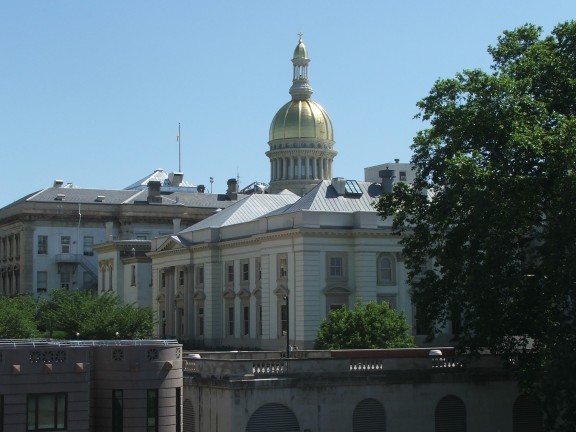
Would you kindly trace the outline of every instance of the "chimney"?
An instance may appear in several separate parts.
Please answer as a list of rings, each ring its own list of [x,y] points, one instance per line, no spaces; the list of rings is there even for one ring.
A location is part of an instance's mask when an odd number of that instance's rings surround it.
[[[152,180],[148,182],[148,203],[161,203],[162,201],[161,195],[160,192],[161,182],[159,181]]]
[[[172,186],[180,186],[183,180],[183,175],[185,175],[181,172],[171,172],[173,173],[169,173],[168,178]]]
[[[337,178],[333,178],[331,184],[332,186],[336,191],[338,195],[345,195],[345,188],[346,182],[345,178],[341,177],[335,177]]]
[[[200,193],[205,193],[205,185],[198,185],[197,188],[197,192]]]
[[[401,160],[397,158],[393,160],[396,162],[394,163],[398,164],[400,161]]]
[[[110,221],[105,223],[105,229],[106,241],[112,241],[113,239],[113,233],[114,223]]]
[[[62,186],[64,182],[63,180],[57,179],[55,181],[54,179],[53,187],[58,188]]]
[[[379,172],[379,176],[382,180],[381,184],[381,188],[383,193],[392,193],[393,187],[393,179],[395,178],[394,174],[394,170],[386,169],[384,170],[380,170]]]
[[[227,193],[228,197],[232,200],[237,200],[237,180],[234,178],[232,178],[227,181]]]
[[[181,230],[181,219],[179,218],[174,218],[173,221],[173,232],[176,233],[180,232]]]

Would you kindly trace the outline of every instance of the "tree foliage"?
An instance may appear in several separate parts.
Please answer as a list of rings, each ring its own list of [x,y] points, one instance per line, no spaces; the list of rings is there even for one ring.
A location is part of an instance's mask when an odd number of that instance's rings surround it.
[[[133,305],[121,305],[117,295],[108,292],[99,295],[90,291],[58,289],[51,291],[51,298],[41,306],[40,314],[44,327],[48,329],[58,329],[65,332],[67,338],[98,339],[111,339],[119,337],[123,339],[133,339],[149,337],[152,333],[154,323],[152,310],[148,308],[139,308]]]
[[[116,338],[129,339],[137,339],[151,337],[154,326],[154,316],[151,308],[137,307],[131,304],[123,305],[115,294],[109,292],[100,295],[88,291],[60,289],[53,289],[48,299],[39,299],[26,295],[11,297],[0,296],[0,338],[7,339],[22,339],[38,337],[44,335],[52,337],[54,332],[63,333],[65,338],[72,339],[112,339]]]
[[[398,184],[393,192],[378,201],[377,208],[382,216],[393,216],[393,230],[401,235],[418,319],[441,327],[453,318],[460,321],[459,345],[473,352],[486,347],[507,357],[531,350],[521,363],[522,388],[540,397],[546,412],[548,428],[556,430],[576,430],[576,324],[576,206],[571,202],[576,193],[576,21],[558,24],[549,36],[542,36],[542,29],[531,24],[504,33],[489,51],[493,59],[492,71],[464,70],[450,79],[437,80],[428,96],[418,103],[420,118],[430,126],[418,133],[412,146],[416,180],[412,186]],[[432,263],[433,267],[421,272],[426,263]]]
[[[0,299],[0,339],[12,339],[33,338],[39,335],[36,324],[37,301],[33,297],[26,295],[11,297],[4,297]]]
[[[402,312],[397,313],[389,307],[388,303],[384,302],[380,304],[373,302],[364,304],[357,302],[353,310],[343,308],[330,311],[326,320],[321,323],[315,343],[315,349],[365,349],[388,348],[405,348],[414,346],[413,337],[407,333],[410,328]]]

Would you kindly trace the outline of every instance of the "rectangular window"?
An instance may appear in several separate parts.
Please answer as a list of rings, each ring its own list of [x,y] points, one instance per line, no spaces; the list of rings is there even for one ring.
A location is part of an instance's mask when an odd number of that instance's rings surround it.
[[[158,389],[147,389],[147,427],[146,432],[158,432]]]
[[[38,271],[37,274],[37,292],[40,293],[47,292],[47,287],[48,273],[45,271]]]
[[[114,389],[116,390],[112,390],[112,432],[123,432],[123,390]]]
[[[227,317],[228,323],[228,335],[233,336],[234,334],[234,307],[229,305],[228,309],[228,313]]]
[[[400,171],[399,174],[399,180],[401,181],[405,181],[407,180],[407,176],[406,171]]]
[[[204,267],[199,267],[198,270],[197,277],[197,281],[199,285],[205,284],[204,283]]]
[[[135,265],[131,265],[131,275],[130,279],[131,281],[131,286],[135,286],[136,284],[136,267]]]
[[[342,257],[330,257],[329,260],[329,276],[332,277],[342,277],[344,273],[343,270],[343,261]]]
[[[288,274],[287,263],[287,257],[283,256],[281,257],[280,257],[278,262],[279,270],[279,277],[282,278],[287,278]]]
[[[262,336],[263,332],[262,329],[262,319],[263,311],[262,306],[260,303],[258,306],[258,336]]]
[[[27,394],[27,431],[67,430],[67,393],[48,393],[46,394]]]
[[[163,271],[161,274],[161,287],[164,288],[166,287],[166,275]]]
[[[244,306],[243,309],[243,335],[249,335],[250,329],[250,327],[249,306]]]
[[[226,279],[228,283],[233,283],[234,281],[234,265],[229,263],[228,265],[227,263],[227,279]]]
[[[179,270],[179,286],[184,286],[185,278],[185,272],[183,270]]]
[[[243,263],[242,266],[242,281],[245,282],[249,281],[249,264],[247,263]]]
[[[48,252],[48,236],[44,235],[39,235],[37,239],[37,245],[38,251],[37,249],[37,254],[47,254]]]
[[[83,254],[86,256],[92,256],[93,252],[92,248],[94,243],[94,237],[92,236],[84,236],[83,241]]]
[[[259,283],[262,279],[262,271],[261,262],[260,258],[257,258],[256,261],[256,268],[257,280]]]
[[[70,253],[70,247],[71,237],[69,236],[61,236],[61,253],[65,254]]]
[[[176,391],[176,432],[181,432],[182,417],[181,410],[181,396],[182,388],[177,386]]]
[[[69,289],[70,287],[70,282],[71,280],[70,273],[66,272],[64,272],[60,274],[60,287],[62,288]]]
[[[198,310],[198,334],[199,336],[203,336],[204,334],[204,309],[203,307],[199,307]]]
[[[288,315],[287,304],[282,304],[280,310],[280,317],[281,321],[280,325],[281,331],[281,335],[283,336],[287,335],[288,325]]]
[[[391,295],[382,294],[378,294],[377,297],[377,303],[379,304],[384,302],[388,303],[389,307],[394,310],[398,309],[397,308],[397,302],[396,295],[391,294]]]

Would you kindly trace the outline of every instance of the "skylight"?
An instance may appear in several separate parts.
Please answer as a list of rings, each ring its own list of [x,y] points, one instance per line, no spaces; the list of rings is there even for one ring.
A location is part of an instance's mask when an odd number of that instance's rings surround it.
[[[355,180],[346,180],[345,187],[345,195],[352,196],[361,196],[363,192],[362,191],[357,181]]]

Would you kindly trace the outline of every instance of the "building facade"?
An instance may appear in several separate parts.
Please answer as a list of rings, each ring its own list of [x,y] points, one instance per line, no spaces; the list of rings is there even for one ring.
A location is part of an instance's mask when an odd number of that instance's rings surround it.
[[[161,170],[157,171],[123,190],[84,189],[56,180],[53,186],[29,195],[0,210],[0,295],[15,295],[19,293],[46,294],[53,288],[86,289],[96,290],[100,282],[100,289],[117,289],[120,269],[112,259],[98,261],[94,248],[98,244],[116,241],[129,240],[144,242],[157,236],[177,232],[207,217],[215,211],[226,207],[245,195],[234,194],[205,194],[203,187],[193,187],[182,181],[180,172],[167,174]],[[149,293],[150,277],[146,284]]]
[[[331,309],[342,307],[352,308],[356,301],[388,302],[393,308],[404,313],[416,337],[420,330],[415,321],[399,239],[391,231],[391,221],[380,218],[371,204],[382,194],[382,183],[358,182],[337,178],[330,181],[323,181],[302,198],[290,193],[275,195],[253,195],[178,233],[154,239],[149,256],[152,260],[152,290],[159,319],[158,335],[177,338],[194,346],[230,346],[238,348],[278,349],[285,345],[288,334],[290,345],[306,349],[313,347],[318,327]],[[418,337],[418,342],[423,342],[425,337]]]
[[[0,431],[38,431],[42,430],[76,432],[125,431],[140,432],[144,431],[173,432],[182,432],[182,347],[174,341],[141,340],[137,341],[0,341]]]

